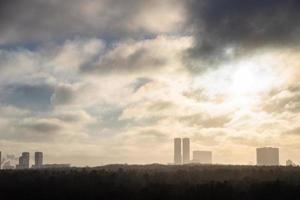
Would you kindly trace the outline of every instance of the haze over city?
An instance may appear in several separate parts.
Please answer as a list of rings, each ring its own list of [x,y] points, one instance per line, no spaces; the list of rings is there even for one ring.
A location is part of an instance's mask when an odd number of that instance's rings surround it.
[[[96,166],[113,163],[143,164],[156,163],[174,163],[174,138],[190,138],[192,150],[213,151],[213,163],[224,164],[256,164],[256,147],[275,147],[280,149],[280,165],[289,159],[300,164],[300,61],[299,56],[300,37],[300,2],[295,0],[131,0],[31,0],[27,1],[1,0],[0,5],[0,149],[3,158],[7,153],[20,156],[22,152],[42,152],[47,163],[67,163],[73,166]]]

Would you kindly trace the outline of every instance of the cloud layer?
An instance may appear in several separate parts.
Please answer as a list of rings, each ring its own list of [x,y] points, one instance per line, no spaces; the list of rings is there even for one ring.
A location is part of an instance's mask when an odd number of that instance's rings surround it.
[[[186,5],[188,10],[188,23],[192,28],[196,42],[195,47],[190,52],[190,56],[199,58],[211,64],[219,64],[237,57],[238,56],[246,56],[250,52],[256,51],[261,48],[274,48],[297,47],[300,41],[298,36],[300,31],[298,18],[300,17],[299,11],[300,7],[300,3],[295,0],[245,0],[247,1],[233,0],[226,1],[218,0],[188,0]]]
[[[181,16],[183,12],[179,2],[172,0],[167,0],[163,2],[156,0],[147,1],[131,0],[67,0],[63,1],[55,0],[31,0],[26,2],[15,0],[11,1],[5,0],[0,2],[0,24],[1,28],[0,35],[0,44],[17,43],[27,43],[52,39],[60,39],[78,35],[92,37],[102,37],[110,39],[128,37],[134,35],[143,37],[143,34],[151,34],[164,33],[177,30],[178,24],[182,22]]]

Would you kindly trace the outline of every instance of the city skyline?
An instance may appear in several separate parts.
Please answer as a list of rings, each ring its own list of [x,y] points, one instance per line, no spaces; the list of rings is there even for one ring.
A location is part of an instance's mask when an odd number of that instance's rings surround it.
[[[73,166],[95,166],[112,163],[146,164],[151,163],[173,163],[174,152],[169,148],[173,146],[173,138],[189,138],[194,143],[192,149],[213,151],[213,162],[228,164],[241,164],[256,163],[256,148],[270,146],[280,148],[280,163],[292,158],[294,163],[300,163],[300,63],[299,54],[300,40],[298,36],[300,31],[300,3],[296,0],[162,0],[32,0],[26,1],[2,0],[0,4],[0,98],[0,151],[16,155],[26,151],[32,154],[36,151],[47,153],[47,160],[51,163],[69,163]],[[192,152],[182,155],[182,159],[192,159]]]
[[[192,150],[192,154],[193,156],[191,160],[190,155],[191,151],[190,146],[190,138],[174,138],[174,161],[172,164],[176,165],[195,164],[222,164],[217,162],[213,162],[213,153],[212,151],[204,150]],[[287,159],[284,164],[280,162],[280,150],[279,148],[269,147],[257,147],[256,150],[256,166],[284,166],[282,165],[291,166],[296,166],[298,165],[291,160],[292,159]],[[230,165],[234,165],[234,163],[229,163]],[[254,165],[249,163],[248,163],[247,165]]]
[[[34,156],[32,159],[30,152],[22,152],[20,156],[16,157],[12,154],[8,154],[7,153],[6,158],[1,158],[2,153],[0,150],[0,169],[7,170],[11,170],[15,169],[18,170],[39,169],[57,169],[57,168],[61,169],[70,168],[72,164],[65,164],[67,163],[62,164],[56,163],[50,163],[48,162],[44,163],[44,156],[43,152],[37,151],[39,152],[34,152]],[[13,162],[16,161],[17,159],[17,162]]]
[[[219,165],[224,163],[213,162],[213,152],[206,150],[195,150],[190,148],[190,138],[174,138],[173,155],[174,162],[172,164],[178,165],[193,164],[215,164]],[[51,168],[70,167],[70,164],[44,164],[44,159],[43,152],[38,151],[34,152],[34,158],[32,159],[29,152],[22,152],[21,156],[18,158],[19,162],[15,166],[10,164],[10,160],[2,159],[2,153],[0,150],[0,168],[7,169],[27,169],[31,168],[35,169],[42,168]],[[285,160],[285,165],[280,157],[279,148],[269,147],[257,147],[256,150],[256,166],[285,166],[298,166],[293,160],[289,159]],[[6,157],[11,157],[16,158],[13,154],[7,154]],[[254,165],[250,161],[247,165]],[[231,165],[235,165],[235,163],[226,163]],[[107,163],[110,164],[119,164],[117,163]],[[31,166],[30,161],[34,163]],[[150,164],[157,162],[147,163]],[[192,152],[192,158],[190,156]],[[162,164],[167,164],[165,163],[159,163]],[[1,167],[5,165],[5,167]]]
[[[177,138],[179,137],[173,139],[173,163],[167,163],[174,165],[199,164],[207,164],[211,165],[215,164],[219,165],[224,163],[213,162],[213,151],[191,149],[190,138]],[[38,151],[34,152],[34,157],[32,166],[30,163],[31,158],[29,152],[22,152],[21,156],[18,158],[18,162],[15,166],[10,164],[10,160],[2,159],[2,153],[0,150],[0,168],[7,169],[27,169],[31,168],[35,169],[44,168],[67,168],[71,166],[70,164],[44,164],[44,159],[43,152]],[[285,164],[282,162],[280,162],[280,149],[272,147],[256,147],[256,166],[298,166],[293,160],[289,159],[285,160]],[[16,158],[13,154],[9,154],[5,157],[9,157],[14,159]],[[250,161],[247,165],[254,165]],[[110,164],[119,164],[117,163],[107,163]],[[234,165],[234,163],[229,163],[230,165]],[[154,162],[150,163],[158,163],[154,161]],[[192,157],[190,156],[192,152]],[[163,162],[159,164],[164,164]]]
[[[173,138],[173,162],[162,162],[159,164],[173,164],[177,165],[192,164],[207,164],[228,165],[242,165],[239,163],[221,162],[215,159],[213,160],[213,151],[195,149],[191,149],[190,138]],[[2,156],[2,151],[0,151],[0,169],[6,164],[6,169],[18,169],[41,168],[49,168],[70,167],[72,164],[56,164],[44,163],[44,159],[43,152],[39,151],[34,151],[34,158],[30,158],[30,152],[22,152],[21,156],[17,157],[13,154],[6,154],[6,158],[12,158],[18,160],[18,163],[14,165],[10,164],[11,159],[4,159]],[[247,163],[242,164],[243,165],[270,166],[279,166],[277,165],[285,166],[299,166],[294,161],[294,159],[288,158],[283,159],[280,155],[279,148],[276,148],[267,146],[265,147],[255,147],[255,160]],[[147,164],[160,163],[154,160],[152,162],[146,163],[123,163],[119,162],[113,163],[104,163],[94,166],[98,166],[112,164]],[[86,163],[81,166],[89,166],[93,167],[92,165],[88,165],[88,163]],[[74,167],[80,167],[80,165],[73,164]],[[53,163],[57,163],[56,161]]]
[[[172,164],[178,165],[193,164],[208,164],[210,165],[215,164],[219,165],[223,163],[213,162],[213,152],[205,150],[190,150],[190,138],[174,138],[174,161]],[[10,164],[9,160],[2,159],[2,153],[0,150],[0,169],[29,169],[56,168],[67,168],[71,166],[70,164],[44,164],[44,159],[43,152],[34,152],[34,159],[31,158],[29,152],[22,152],[21,156],[18,158],[19,162],[15,166]],[[279,148],[269,147],[257,147],[256,150],[256,166],[299,166],[290,159],[286,160],[284,164],[280,162],[280,152]],[[7,157],[16,157],[13,155],[8,153]],[[29,160],[33,160],[34,163],[31,165]],[[192,151],[192,158],[190,158],[190,154]],[[254,165],[249,163],[246,165]],[[116,163],[109,163],[112,164],[118,164]],[[231,165],[235,165],[232,162]],[[159,164],[164,164],[163,162]],[[185,157],[185,159],[182,158]]]

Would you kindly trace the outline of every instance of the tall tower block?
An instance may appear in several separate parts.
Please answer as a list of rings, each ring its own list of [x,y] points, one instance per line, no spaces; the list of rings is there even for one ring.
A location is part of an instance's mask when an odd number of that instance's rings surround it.
[[[178,165],[182,164],[182,160],[181,147],[181,138],[175,138],[174,141],[174,164]]]
[[[35,152],[35,167],[41,167],[43,164],[43,153],[41,152]]]
[[[29,169],[30,163],[30,156],[29,152],[24,152],[22,153],[23,161],[23,165],[24,169]]]
[[[188,164],[190,161],[190,139],[188,138],[183,138],[182,144],[183,152],[183,164]]]

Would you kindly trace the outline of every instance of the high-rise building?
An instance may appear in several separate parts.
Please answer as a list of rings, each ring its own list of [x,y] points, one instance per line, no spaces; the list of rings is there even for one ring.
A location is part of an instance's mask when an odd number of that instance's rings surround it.
[[[190,161],[190,139],[188,138],[183,138],[182,141],[183,158],[183,164],[188,164]]]
[[[212,152],[210,151],[193,151],[193,163],[208,164],[212,164]]]
[[[278,166],[279,164],[279,148],[265,147],[263,148],[258,148],[256,149],[257,159],[257,165],[262,166]]]
[[[182,164],[182,160],[181,147],[181,138],[175,138],[174,141],[174,164],[178,165]]]
[[[21,156],[19,158],[19,164],[17,165],[17,169],[29,169],[29,159],[30,155],[29,152],[23,152]]]
[[[35,152],[35,167],[41,167],[43,164],[43,153],[41,152]]]
[[[23,152],[22,155],[24,164],[24,168],[28,169],[30,165],[29,164],[30,160],[29,162],[30,156],[29,152]]]

